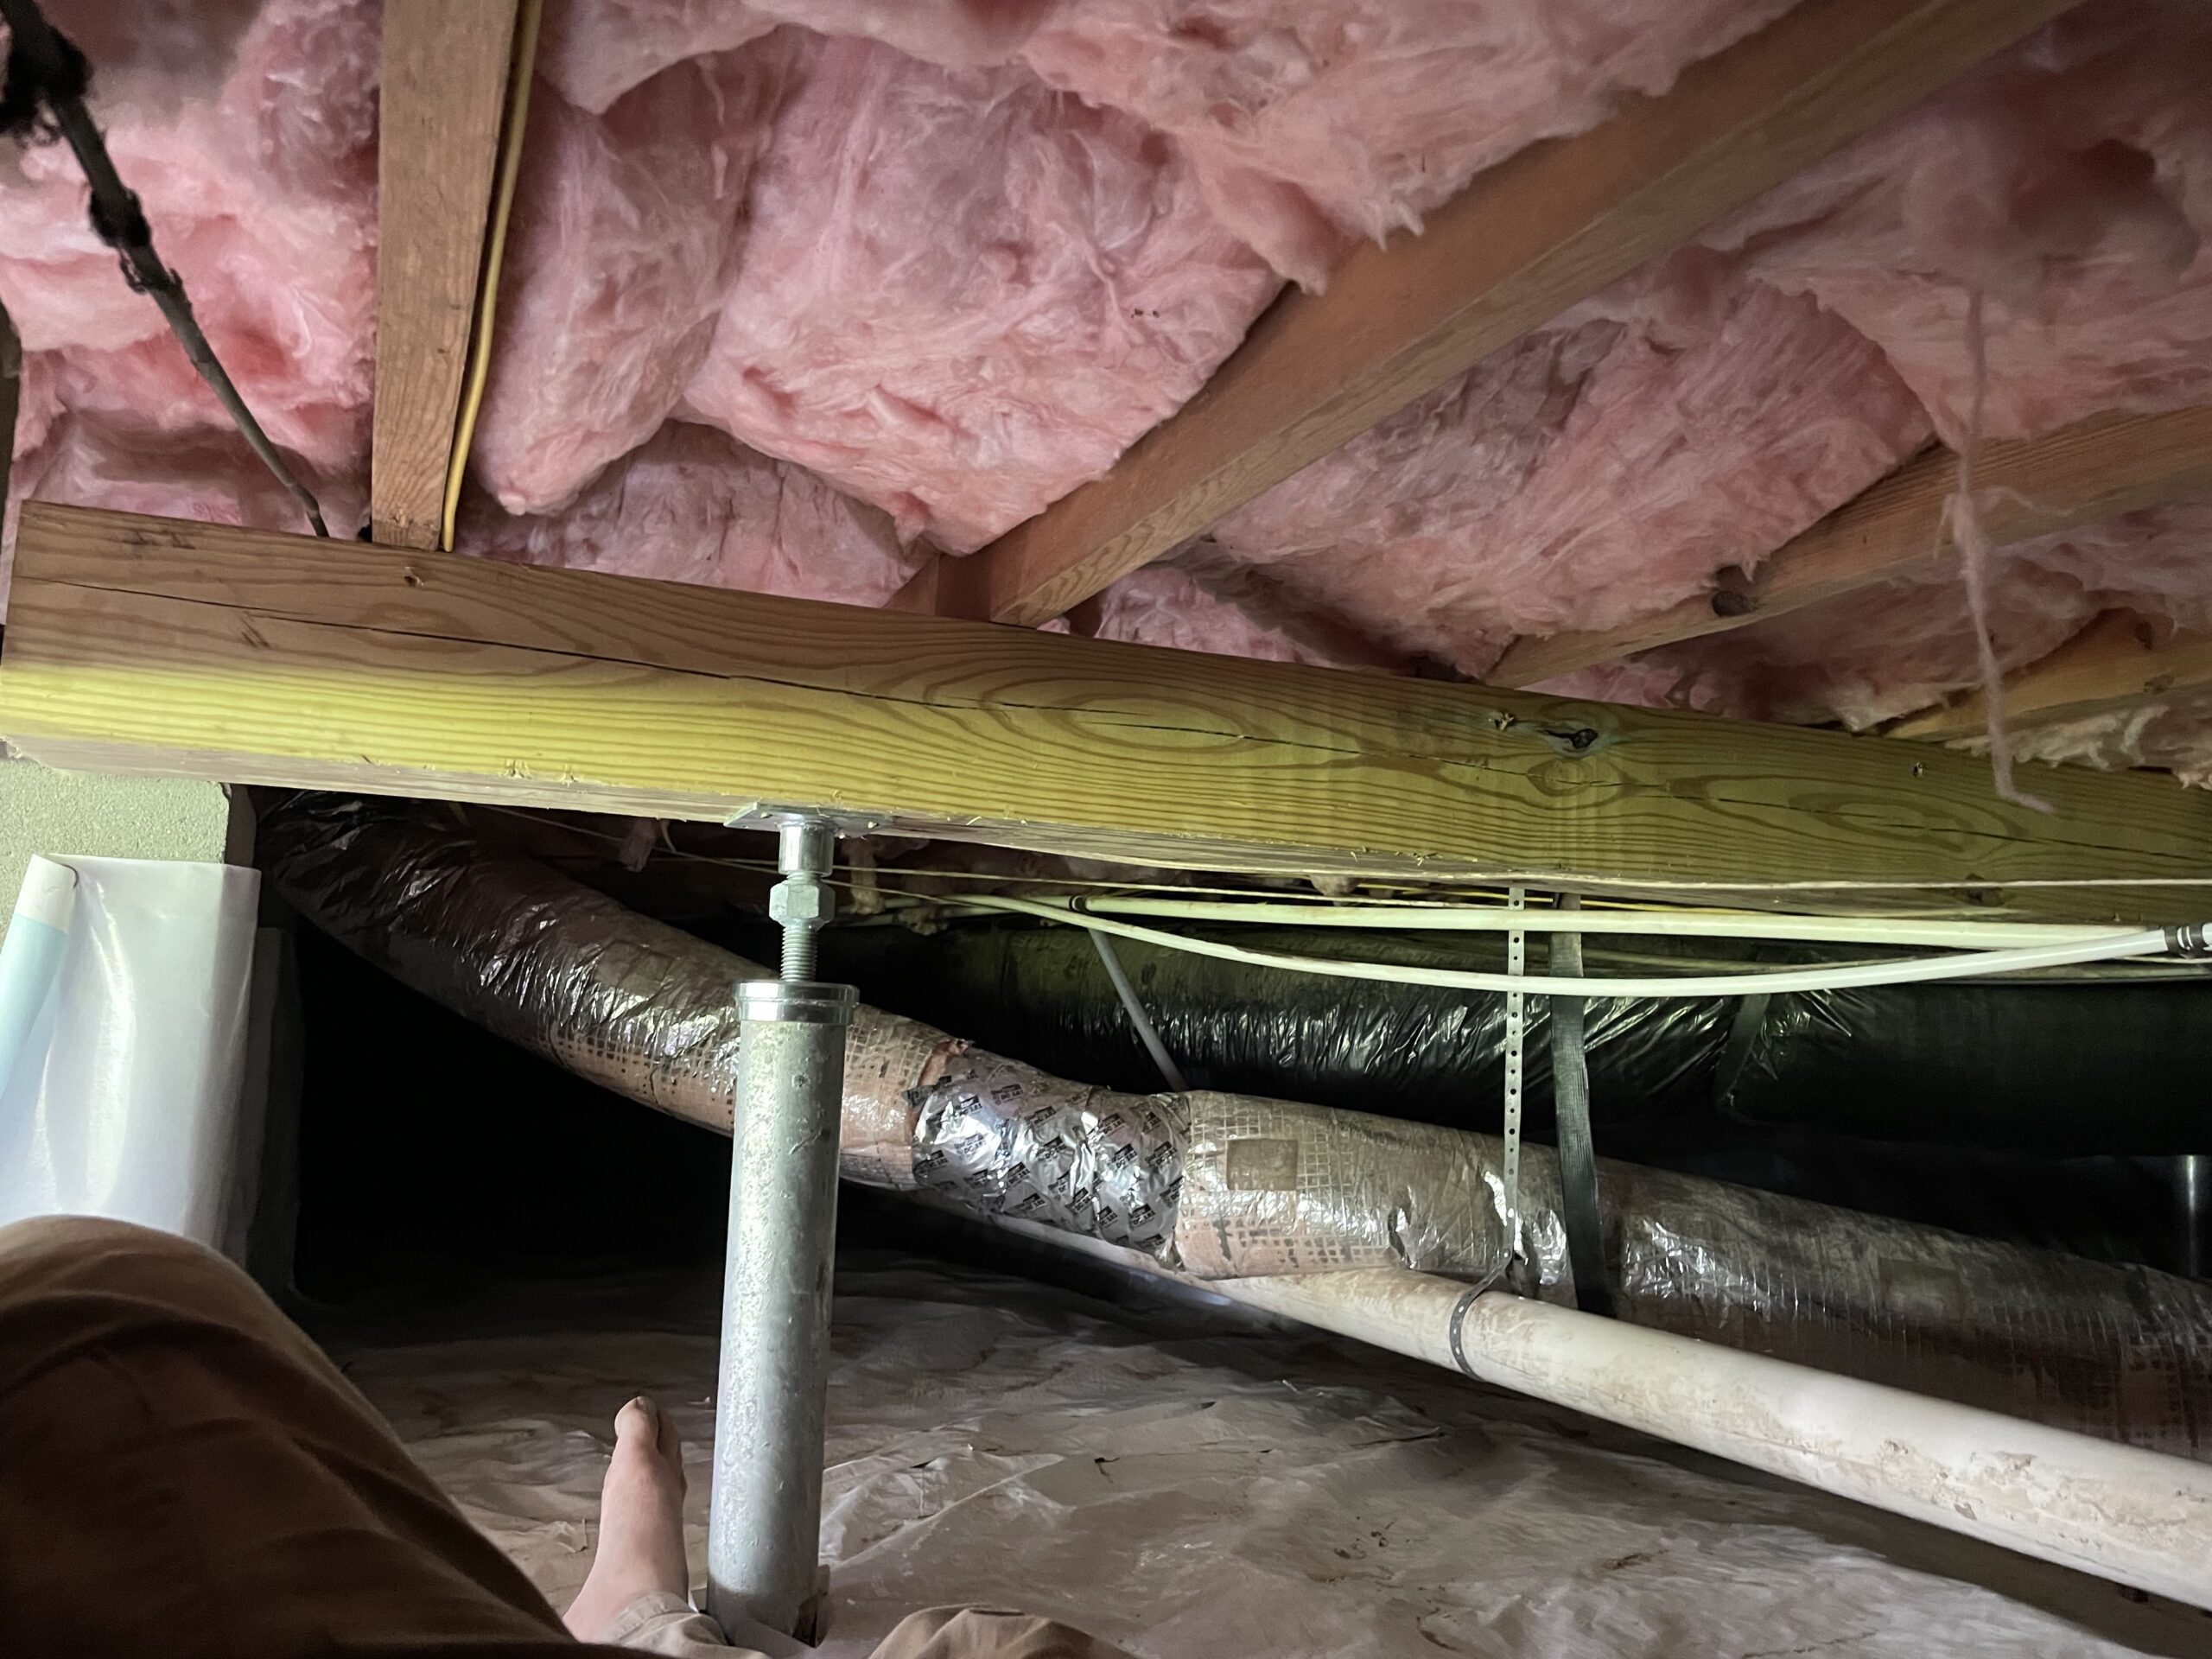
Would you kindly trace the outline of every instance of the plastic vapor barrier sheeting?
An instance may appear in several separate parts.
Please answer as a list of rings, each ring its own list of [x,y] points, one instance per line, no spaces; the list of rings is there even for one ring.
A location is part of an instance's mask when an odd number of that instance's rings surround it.
[[[1146,1095],[1077,1084],[864,1004],[850,1029],[842,1139],[843,1174],[871,1185],[931,1191],[974,1212],[1023,1218],[1141,1249],[1197,1276],[1224,1278],[1398,1266],[1484,1284],[1505,1280],[1503,1160],[1496,1138],[1386,1116],[1217,1091]],[[2212,1287],[2139,1268],[2102,1264],[1657,1170],[1599,1160],[1607,1265],[1624,1318],[1643,1324],[2185,1455],[2212,1445]],[[740,1033],[732,983],[766,970],[648,918],[530,859],[501,853],[388,804],[307,796],[273,812],[261,832],[272,879],[305,915],[372,963],[453,1009],[633,1099],[728,1132]],[[1573,1301],[1552,1153],[1529,1147],[1522,1198],[1529,1255],[1509,1286],[1562,1304]]]
[[[154,1226],[239,1255],[251,1207],[261,1128],[242,1109],[245,1040],[259,873],[220,864],[70,856],[34,860],[0,957],[0,1224],[43,1213],[96,1214]]]

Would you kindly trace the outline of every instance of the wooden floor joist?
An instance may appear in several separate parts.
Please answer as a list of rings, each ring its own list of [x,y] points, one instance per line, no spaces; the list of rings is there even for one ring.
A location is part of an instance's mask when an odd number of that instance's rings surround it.
[[[385,0],[379,99],[376,354],[370,513],[376,540],[396,547],[429,548],[438,545],[447,474],[454,439],[492,195],[517,13],[516,0]]]
[[[2007,678],[2004,702],[2006,724],[2012,730],[2030,730],[2088,716],[2138,709],[2171,697],[2212,689],[2212,635],[2177,629],[2164,620],[2124,610],[2106,612],[2058,649]],[[1890,728],[1889,735],[1938,741],[1982,735],[1986,728],[1986,702],[1978,691],[1948,705],[1909,716]]]
[[[1522,639],[1512,645],[1485,677],[1492,683],[1521,688],[1658,646],[1747,626],[1949,560],[1956,549],[1942,533],[1942,512],[1956,485],[1957,460],[1951,451],[1928,450],[1771,554],[1751,576],[1615,629]],[[2212,409],[2193,408],[2152,416],[2101,416],[2036,440],[1988,443],[1980,457],[1974,481],[1986,528],[1999,546],[2073,529],[2134,510],[2212,499]]]
[[[2066,10],[2075,0],[1804,0],[1744,41],[1685,70],[1664,97],[1629,99],[1612,119],[1582,135],[1534,145],[1478,176],[1462,194],[1429,216],[1424,232],[1353,251],[1319,295],[1285,294],[1194,399],[1132,447],[1110,470],[969,558],[932,560],[896,602],[904,607],[1037,626],[1195,535],[1226,513],[1655,256],[1665,252]]]
[[[24,508],[0,682],[0,738],[54,764],[696,819],[721,819],[756,802],[821,809],[931,834],[1166,865],[1288,872],[1519,880],[1594,890],[1690,893],[1779,889],[1801,908],[1850,907],[1853,890],[1974,889],[2000,905],[2018,884],[2197,881],[2212,868],[2212,796],[2151,778],[2056,772],[2037,785],[2058,808],[2048,817],[1999,801],[1975,758],[1885,741],[1116,644],[940,619],[35,504]],[[2093,888],[2087,913],[2187,918],[2191,895]]]

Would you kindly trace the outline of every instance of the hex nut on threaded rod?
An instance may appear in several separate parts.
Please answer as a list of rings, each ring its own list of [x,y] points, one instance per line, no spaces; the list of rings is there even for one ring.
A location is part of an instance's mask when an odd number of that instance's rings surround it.
[[[817,931],[834,916],[835,898],[825,880],[833,868],[836,832],[824,819],[793,814],[779,818],[779,867],[784,876],[769,892],[768,914],[782,931],[781,977],[787,982],[812,980],[817,963]]]

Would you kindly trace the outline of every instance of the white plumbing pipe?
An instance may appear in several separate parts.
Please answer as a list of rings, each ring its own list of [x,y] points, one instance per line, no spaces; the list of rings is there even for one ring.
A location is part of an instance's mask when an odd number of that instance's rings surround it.
[[[1116,895],[1049,902],[1064,908],[1099,914],[1395,931],[1572,932],[1628,936],[1715,938],[1967,949],[2006,948],[2110,941],[2137,931],[2108,925],[1999,922],[1886,917],[1840,918],[1669,911],[1507,910],[1501,906],[1476,905],[1329,905]]]
[[[1999,950],[1972,950],[1945,957],[1730,974],[1648,977],[1527,976],[1314,957],[1258,950],[1166,931],[1040,901],[981,894],[964,896],[963,905],[1062,922],[1209,957],[1333,977],[1427,985],[1474,991],[1585,997],[1690,998],[1829,990],[1982,976],[2166,952],[2171,947],[2164,931],[2145,930],[2113,933],[2097,939]]]
[[[1290,1318],[1700,1451],[2063,1566],[2212,1610],[2212,1466],[1526,1299],[1407,1270],[1382,1268],[1224,1281],[1191,1281],[1137,1252],[1009,1217],[998,1225],[1267,1313]]]

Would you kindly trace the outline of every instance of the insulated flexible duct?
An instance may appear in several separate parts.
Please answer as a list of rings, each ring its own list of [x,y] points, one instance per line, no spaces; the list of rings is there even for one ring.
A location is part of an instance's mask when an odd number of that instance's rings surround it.
[[[865,1006],[851,1030],[842,1139],[843,1173],[874,1185],[927,1188],[982,1213],[1026,1218],[1133,1249],[1205,1278],[1397,1266],[1485,1283],[1502,1276],[1504,1206],[1498,1146],[1492,1138],[1386,1117],[1217,1092],[1145,1096],[1074,1084]],[[1600,1162],[1606,1249],[1624,1318],[1648,1325],[2170,1452],[2199,1456],[2212,1418],[2212,1289],[2145,1269],[2105,1266],[1624,1164]],[[637,913],[533,861],[497,853],[400,805],[303,796],[281,804],[262,826],[270,878],[304,914],[370,961],[448,1007],[621,1094],[728,1133],[738,1033],[731,982],[766,970]],[[1547,1148],[1529,1147],[1522,1198],[1532,1292],[1567,1301],[1556,1166]]]
[[[1605,996],[1586,1005],[1593,1111],[1637,1121],[1711,1119],[1775,1127],[1812,1125],[1841,1135],[2053,1154],[2184,1154],[2209,1149],[2200,1083],[2212,1061],[2203,982],[2126,981],[2095,984],[1955,984],[1663,1001]],[[1168,1051],[1190,1075],[1213,1086],[1461,1125],[1496,1119],[1503,998],[1427,987],[1345,982],[1202,958],[1122,940],[1116,946]],[[827,970],[921,1020],[957,1019],[977,1042],[1020,1039],[1023,1053],[1056,1070],[1135,1083],[1151,1075],[1084,936],[1071,929],[981,920],[926,936],[893,926],[846,929],[823,941]],[[1496,969],[1503,960],[1497,937],[1195,924],[1180,931],[1300,955],[1363,957],[1401,965]],[[1803,960],[1807,951],[1704,941],[1590,940],[1592,969],[1617,972],[1623,949],[1647,965],[1688,955],[1751,963]],[[1545,999],[1530,999],[1529,1100],[1540,1115],[1548,1100]],[[2111,1055],[2130,1056],[2126,1087],[2114,1088]]]

